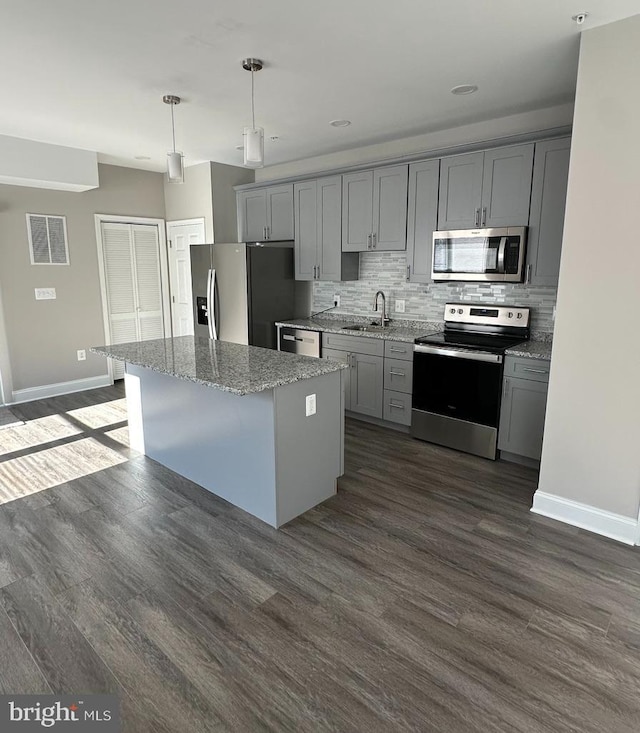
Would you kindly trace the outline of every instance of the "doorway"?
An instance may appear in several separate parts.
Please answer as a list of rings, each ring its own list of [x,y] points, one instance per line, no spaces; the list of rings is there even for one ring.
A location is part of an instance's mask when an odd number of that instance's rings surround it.
[[[171,299],[172,330],[173,336],[194,335],[194,330],[191,277],[190,244],[205,244],[205,218],[194,219],[167,222],[167,250]]]
[[[96,215],[96,227],[105,337],[106,344],[113,344],[161,338],[171,336],[168,272],[163,220]],[[113,380],[124,378],[124,364],[108,359],[110,374]]]

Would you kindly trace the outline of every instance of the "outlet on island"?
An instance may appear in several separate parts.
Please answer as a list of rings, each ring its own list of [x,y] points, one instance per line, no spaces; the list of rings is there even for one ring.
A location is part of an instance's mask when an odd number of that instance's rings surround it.
[[[86,350],[82,349],[83,350],[77,350],[77,359],[78,361],[82,361],[86,360]]]

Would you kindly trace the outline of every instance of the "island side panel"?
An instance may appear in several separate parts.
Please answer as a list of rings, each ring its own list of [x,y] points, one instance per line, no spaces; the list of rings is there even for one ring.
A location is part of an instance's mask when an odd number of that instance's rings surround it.
[[[276,442],[277,468],[277,521],[280,526],[334,495],[337,490],[337,479],[343,473],[344,409],[341,371],[338,371],[276,388],[275,393]],[[316,414],[306,416],[306,398],[310,395],[315,395]]]
[[[273,526],[277,526],[276,495],[276,473],[273,390],[241,396],[139,367],[127,364],[127,402],[130,392],[139,391],[139,399],[133,400],[131,408],[140,410],[142,417],[130,414],[129,418],[136,425],[142,425],[144,454]]]

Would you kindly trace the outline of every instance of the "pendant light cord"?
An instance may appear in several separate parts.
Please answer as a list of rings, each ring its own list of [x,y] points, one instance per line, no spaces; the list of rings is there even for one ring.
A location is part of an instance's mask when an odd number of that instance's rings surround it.
[[[175,103],[171,103],[170,106],[171,110],[172,132],[173,150],[174,154],[176,151],[175,136],[174,110]]]
[[[254,99],[254,69],[252,64],[251,71],[251,98],[252,120],[252,127],[255,131],[255,122]]]

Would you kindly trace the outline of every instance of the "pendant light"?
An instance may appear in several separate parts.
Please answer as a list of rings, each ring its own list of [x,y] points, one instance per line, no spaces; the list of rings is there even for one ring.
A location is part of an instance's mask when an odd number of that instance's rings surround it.
[[[244,166],[251,168],[261,168],[264,164],[264,129],[255,125],[254,94],[254,72],[260,71],[263,67],[263,61],[253,58],[248,58],[243,60],[242,65],[244,69],[251,72],[251,99],[252,127],[244,127]]]
[[[184,161],[182,152],[176,151],[175,136],[174,107],[181,103],[181,98],[174,95],[166,95],[162,97],[164,103],[170,105],[171,109],[172,140],[173,144],[172,152],[167,152],[167,176],[168,182],[173,183],[180,184],[184,183]]]

